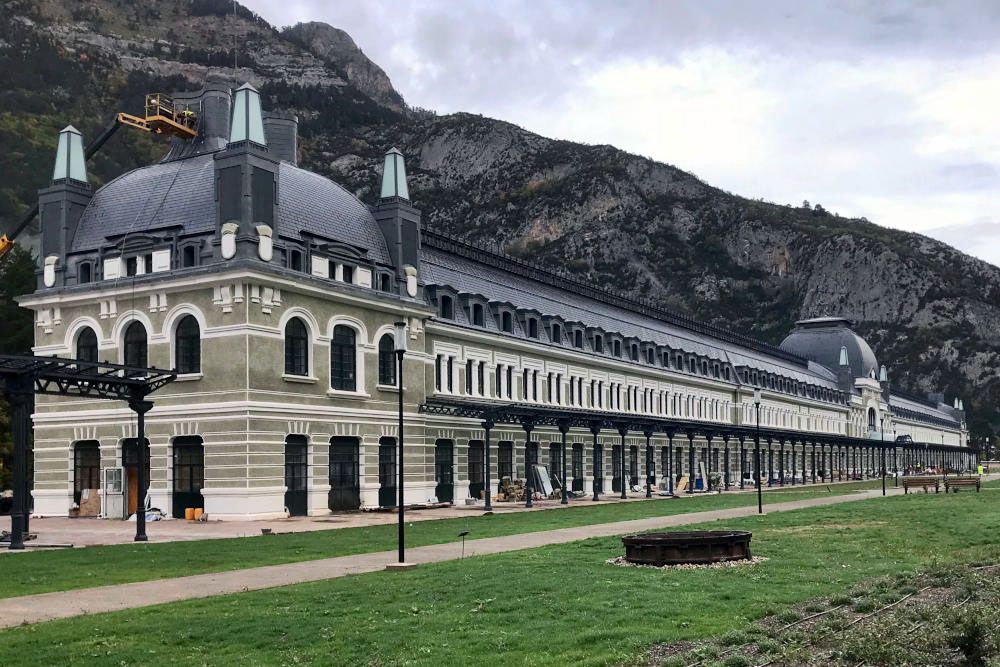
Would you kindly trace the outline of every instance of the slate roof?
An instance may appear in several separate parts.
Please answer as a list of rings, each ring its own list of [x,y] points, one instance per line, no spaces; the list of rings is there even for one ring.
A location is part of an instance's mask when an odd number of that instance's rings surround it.
[[[107,239],[128,233],[149,232],[175,226],[182,226],[184,234],[211,233],[216,229],[213,154],[202,155],[155,164],[128,172],[106,184],[95,193],[83,215],[71,247],[70,252],[94,250],[107,245]],[[297,236],[302,230],[365,250],[376,263],[389,264],[390,260],[385,240],[366,205],[341,186],[325,178],[282,161],[279,166],[277,230],[279,235]]]
[[[811,362],[804,366],[754,350],[699,334],[649,316],[594,300],[587,297],[438,249],[423,245],[421,252],[421,278],[425,285],[447,285],[462,293],[480,294],[490,300],[509,302],[517,308],[533,309],[544,315],[556,315],[567,321],[574,321],[613,332],[730,363],[734,366],[747,366],[818,386],[837,389],[836,376],[833,371]],[[464,316],[457,307],[456,315]]]
[[[868,377],[872,371],[878,372],[878,365],[874,352],[865,340],[849,328],[847,321],[841,318],[817,318],[810,320],[804,320],[796,323],[796,327],[780,344],[780,348],[816,362],[831,369],[838,368],[841,347],[847,347],[848,358],[853,378]]]
[[[922,416],[945,421],[956,426],[958,425],[958,421],[953,414],[917,401],[912,400],[892,393],[889,401],[890,407],[912,412]]]

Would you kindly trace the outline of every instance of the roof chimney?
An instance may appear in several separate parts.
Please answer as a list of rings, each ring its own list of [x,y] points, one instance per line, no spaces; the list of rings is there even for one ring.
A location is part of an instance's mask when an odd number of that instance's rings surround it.
[[[233,110],[230,129],[229,143],[233,144],[243,141],[248,141],[263,147],[267,146],[264,130],[260,96],[259,92],[250,83],[244,83],[235,91]]]
[[[297,117],[293,114],[278,112],[268,112],[263,114],[264,131],[269,151],[276,159],[297,165]]]

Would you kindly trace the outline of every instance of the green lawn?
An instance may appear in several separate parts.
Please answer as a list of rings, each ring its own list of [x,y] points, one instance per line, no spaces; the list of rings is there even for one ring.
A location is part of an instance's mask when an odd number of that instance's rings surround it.
[[[397,527],[393,524],[361,528],[351,528],[282,535],[138,545],[134,544],[0,556],[0,598],[252,567],[395,549]],[[635,503],[593,503],[589,500],[578,500],[569,508],[487,516],[471,511],[469,517],[415,522],[407,526],[407,546],[418,546],[456,541],[459,532],[468,530],[472,539],[751,505],[756,503],[756,495],[732,493],[687,499],[664,499]],[[765,503],[782,502],[824,495],[849,493],[880,485],[879,480],[841,485],[794,487],[766,492]],[[155,542],[157,523],[148,525],[148,533]]]
[[[912,495],[725,521],[725,527],[752,529],[754,552],[770,560],[754,566],[728,569],[663,571],[609,566],[604,560],[622,554],[620,539],[606,538],[424,566],[408,572],[381,572],[322,582],[28,626],[0,632],[6,664],[335,665],[464,665],[474,661],[492,664],[573,665],[634,664],[650,644],[711,636],[746,627],[749,622],[797,601],[846,592],[863,580],[949,561],[1000,561],[1000,491],[951,495]]]

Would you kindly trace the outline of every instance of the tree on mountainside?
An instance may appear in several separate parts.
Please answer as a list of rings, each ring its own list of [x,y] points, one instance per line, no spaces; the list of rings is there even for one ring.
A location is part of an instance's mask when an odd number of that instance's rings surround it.
[[[31,253],[16,247],[0,261],[0,320],[3,324],[0,328],[0,354],[29,354],[33,343],[33,321],[31,312],[18,306],[14,297],[32,292],[35,285],[35,263]],[[0,400],[0,491],[10,487],[12,443],[9,407],[6,402]]]

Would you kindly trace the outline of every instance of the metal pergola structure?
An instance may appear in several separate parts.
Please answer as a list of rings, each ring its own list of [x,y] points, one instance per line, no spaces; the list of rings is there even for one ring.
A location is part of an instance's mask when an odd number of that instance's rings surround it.
[[[14,470],[10,549],[24,549],[24,534],[28,528],[28,499],[27,458],[31,433],[31,415],[36,394],[125,401],[137,415],[138,485],[140,496],[144,495],[146,482],[144,478],[147,450],[145,446],[145,415],[153,406],[147,396],[176,379],[176,373],[152,368],[140,368],[102,362],[91,362],[74,359],[25,355],[0,355],[0,392],[11,406],[11,427],[14,444]],[[136,518],[136,541],[146,541],[144,503],[140,501]]]
[[[900,465],[932,464],[945,470],[949,467],[965,468],[972,464],[974,452],[967,447],[927,443],[887,441],[753,425],[730,424],[562,406],[550,406],[515,402],[509,403],[483,400],[436,398],[421,406],[421,411],[427,414],[480,420],[484,433],[484,461],[485,487],[489,490],[489,440],[491,430],[498,424],[520,425],[525,431],[527,448],[533,429],[542,426],[556,427],[561,433],[563,494],[562,502],[566,502],[566,434],[573,428],[587,428],[593,435],[594,471],[602,468],[598,459],[598,435],[607,430],[621,437],[621,497],[625,498],[625,437],[631,433],[646,437],[646,496],[650,498],[654,467],[651,438],[662,433],[668,440],[667,457],[669,493],[673,493],[673,465],[674,438],[680,436],[688,441],[688,465],[691,482],[687,491],[692,494],[695,475],[694,439],[699,436],[707,441],[709,467],[711,462],[712,443],[721,441],[725,453],[724,488],[730,488],[730,442],[738,443],[740,470],[739,488],[743,488],[745,473],[749,471],[744,448],[746,443],[766,444],[768,460],[768,484],[774,484],[773,445],[777,442],[779,449],[779,484],[784,484],[785,472],[791,472],[794,485],[796,472],[802,472],[802,483],[806,483],[810,470],[806,447],[811,447],[811,475],[813,484],[817,479],[817,458],[822,469],[832,478],[835,461],[838,468],[839,480],[843,480],[843,467],[839,463],[854,461],[849,470],[870,466],[873,478],[877,469],[884,481],[887,468],[886,456],[891,454],[893,469],[898,472]],[[789,471],[785,469],[785,445],[791,445],[791,465]],[[798,471],[795,447],[801,444],[801,466]],[[528,507],[531,503],[531,474],[526,474],[528,485]],[[490,501],[488,492],[485,500],[489,510]],[[684,469],[679,460],[676,470]],[[599,496],[594,485],[594,500]]]

